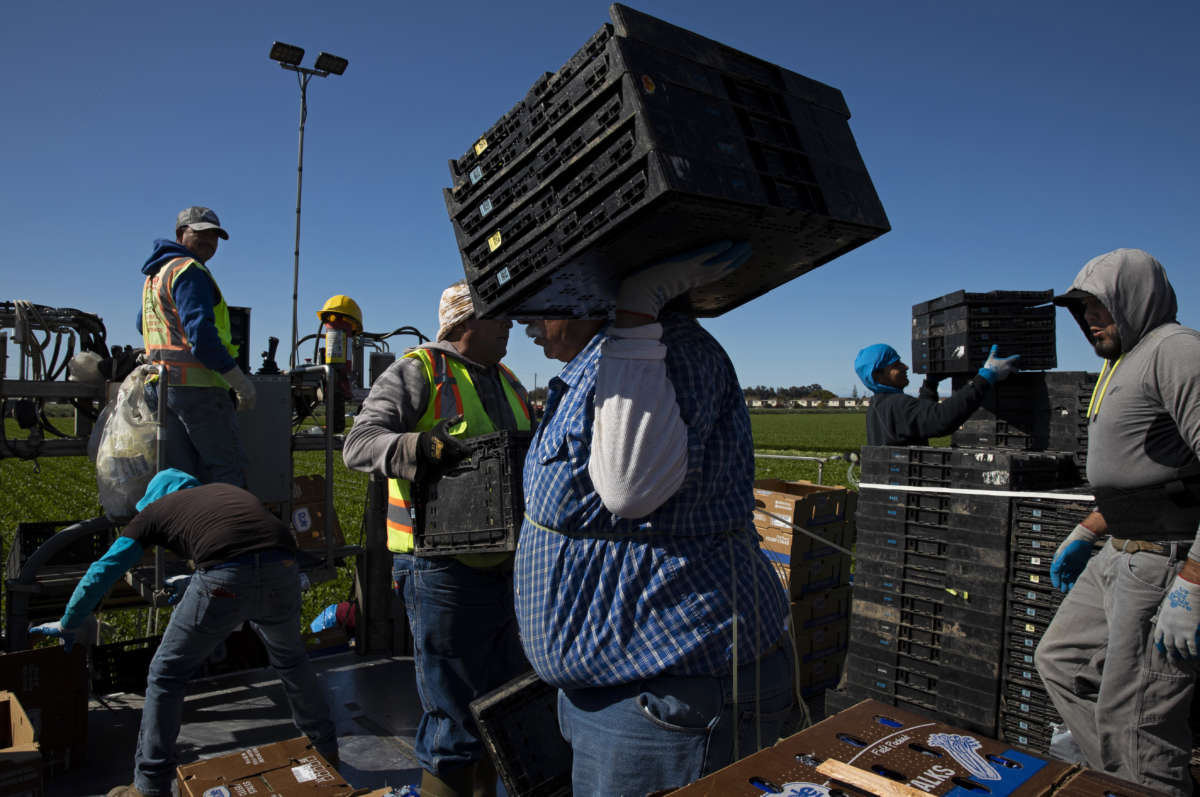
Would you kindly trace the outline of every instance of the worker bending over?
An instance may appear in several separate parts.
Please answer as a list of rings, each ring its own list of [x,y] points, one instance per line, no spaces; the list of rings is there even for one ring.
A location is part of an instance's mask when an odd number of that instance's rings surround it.
[[[340,763],[334,723],[300,636],[301,591],[295,541],[286,525],[267,511],[256,497],[244,489],[221,483],[202,485],[193,477],[175,468],[158,472],[137,504],[138,513],[101,559],[92,564],[75,589],[59,622],[36,627],[31,632],[61,636],[68,643],[124,573],[141,562],[145,551],[157,544],[196,564],[196,571],[188,580],[150,664],[132,784],[111,789],[107,797],[154,797],[170,795],[178,764],[175,743],[180,729],[185,692],[190,679],[228,635],[248,621],[261,639],[287,694],[296,727],[310,739],[319,753],[335,767]]]
[[[525,506],[516,563],[517,611],[525,651],[539,677],[560,689],[558,716],[561,731],[573,750],[572,779],[575,794],[636,795],[681,786],[775,741],[793,705],[792,656],[785,625],[787,597],[759,546],[752,522],[754,463],[749,417],[734,368],[723,348],[688,314],[660,311],[670,299],[723,276],[749,258],[749,245],[725,242],[660,263],[628,278],[621,284],[615,322],[584,320],[529,320],[526,331],[549,357],[567,364],[549,383],[544,416],[527,456],[523,473]]]
[[[254,384],[234,361],[239,348],[232,343],[229,310],[223,295],[207,265],[217,251],[219,239],[229,239],[216,214],[209,208],[194,206],[179,212],[176,223],[176,240],[155,239],[153,252],[140,269],[145,276],[137,325],[143,337],[148,361],[163,366],[169,374],[167,395],[168,417],[167,464],[190,473],[205,483],[219,481],[245,487],[245,454],[241,443],[234,403],[229,394],[231,387],[237,398],[237,410],[249,411],[257,399]],[[152,411],[158,407],[158,385],[148,384],[145,392]]]
[[[988,390],[1017,370],[1018,355],[998,357],[996,345],[992,347],[986,362],[974,377],[944,401],[939,402],[937,386],[942,377],[927,375],[916,399],[906,394],[902,390],[909,384],[908,367],[891,346],[880,343],[863,348],[857,355],[854,368],[864,385],[873,392],[867,415],[867,444],[871,446],[892,445],[928,446],[928,438],[943,436],[955,430],[981,405]]]
[[[1091,561],[1092,546],[1108,529],[1108,518],[1094,512],[1061,543],[1051,564],[1052,582],[1067,594],[1036,651],[1035,663],[1053,702],[1092,768],[1176,795],[1191,795],[1189,714],[1197,672],[1200,629],[1200,541],[1193,521],[1164,529],[1152,521],[1125,523]],[[1159,514],[1171,491],[1188,492],[1187,476],[1195,472],[1200,454],[1200,333],[1176,323],[1177,299],[1163,267],[1148,252],[1120,248],[1088,261],[1067,292],[1054,300],[1071,311],[1104,364],[1088,410],[1087,479],[1098,498],[1115,490],[1145,491],[1145,498],[1133,497],[1136,512],[1149,518]]]
[[[413,557],[412,482],[435,479],[470,451],[460,440],[503,430],[530,430],[531,418],[525,389],[500,361],[506,353],[511,321],[477,319],[467,284],[459,282],[444,290],[439,307],[436,341],[410,350],[377,379],[344,442],[343,455],[346,466],[388,478],[387,545],[393,553],[393,588],[403,597],[413,638],[417,684],[424,711],[416,733],[415,752],[423,771],[420,790],[423,797],[495,793],[496,776],[468,704],[528,669],[518,640],[513,602],[512,553],[469,554],[449,557]]]

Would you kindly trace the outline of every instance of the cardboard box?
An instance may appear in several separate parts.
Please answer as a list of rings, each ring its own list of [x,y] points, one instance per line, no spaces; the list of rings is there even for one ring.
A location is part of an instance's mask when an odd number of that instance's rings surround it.
[[[303,551],[324,551],[326,546],[324,533],[326,509],[325,504],[325,480],[321,475],[294,477],[290,527],[299,547]],[[333,525],[334,547],[339,548],[345,545],[343,532],[336,514],[336,509],[331,509]]]
[[[855,794],[864,793],[817,771],[817,766],[828,760],[846,763],[868,773],[883,774],[928,795],[987,794],[1003,794],[1012,797],[1050,797],[1079,772],[1079,767],[1021,752],[1004,742],[931,720],[921,714],[868,699],[772,746],[671,793],[680,797],[699,797],[718,794],[730,797],[761,797],[766,790],[797,794],[825,795],[836,789]],[[1129,783],[1125,792],[1131,797],[1151,794],[1149,790]],[[769,789],[758,784],[778,787]]]
[[[43,762],[33,725],[16,695],[8,691],[0,691],[0,797],[42,797]]]
[[[358,793],[314,748],[305,736],[250,748],[231,754],[202,760],[177,767],[178,797],[240,797],[244,795],[269,795],[273,797],[350,797]]]
[[[794,568],[776,563],[774,567],[793,601],[799,600],[811,595],[826,592],[849,584],[850,566],[850,557],[843,554],[838,554],[818,559],[794,563]]]
[[[62,645],[0,655],[0,684],[17,697],[36,734],[47,775],[77,766],[86,758],[87,739],[88,675],[84,645],[75,645],[69,654]]]
[[[761,479],[754,483],[755,506],[797,525],[805,527],[820,525],[845,520],[847,488],[813,484],[807,481],[790,482],[776,479]],[[756,513],[756,524],[781,523]],[[787,524],[783,524],[782,528],[788,528]]]
[[[848,622],[840,621],[829,625],[801,630],[795,634],[796,651],[800,662],[809,661],[838,653],[845,650],[847,645]]]
[[[802,656],[798,666],[798,678],[801,688],[807,687],[820,686],[820,691],[826,688],[833,688],[840,678],[845,661],[846,654],[843,649],[829,654],[806,658]]]
[[[807,527],[819,537],[795,531],[789,527],[781,528],[777,521],[772,521],[773,525],[769,526],[755,525],[762,539],[760,545],[769,561],[791,566],[793,561],[804,561],[826,557],[840,553],[834,545],[847,549],[846,538],[848,525],[844,520],[816,526]]]

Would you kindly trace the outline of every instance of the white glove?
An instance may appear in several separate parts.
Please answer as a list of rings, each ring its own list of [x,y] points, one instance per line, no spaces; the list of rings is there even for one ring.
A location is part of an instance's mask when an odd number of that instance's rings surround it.
[[[237,399],[237,411],[247,411],[253,409],[256,401],[256,390],[253,383],[245,373],[236,364],[233,368],[221,374],[235,392]]]
[[[747,261],[752,253],[749,242],[734,244],[729,241],[722,241],[707,247],[678,255],[648,267],[626,278],[620,285],[617,304],[617,310],[657,319],[659,312],[670,300],[694,288],[720,279]]]
[[[1177,576],[1161,603],[1154,632],[1154,642],[1159,651],[1184,660],[1195,660],[1200,657],[1200,585]]]
[[[998,346],[994,345],[990,349],[988,358],[980,369],[978,374],[986,379],[989,383],[993,385],[1008,378],[1014,372],[1018,370],[1017,362],[1020,358],[1020,354],[1002,358],[998,354]]]

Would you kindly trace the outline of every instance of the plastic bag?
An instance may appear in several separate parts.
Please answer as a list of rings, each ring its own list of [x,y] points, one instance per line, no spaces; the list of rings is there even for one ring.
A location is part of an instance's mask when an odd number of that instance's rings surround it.
[[[157,470],[157,452],[156,443],[157,419],[145,400],[144,383],[149,371],[148,366],[139,366],[128,375],[122,383],[100,436],[96,459],[97,480],[101,504],[107,516],[115,520],[129,519],[136,514],[136,504],[144,495],[147,485]]]

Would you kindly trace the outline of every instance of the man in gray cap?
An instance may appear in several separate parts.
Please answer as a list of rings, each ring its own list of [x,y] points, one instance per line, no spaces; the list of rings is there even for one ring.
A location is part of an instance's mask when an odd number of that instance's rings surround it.
[[[167,401],[170,412],[167,464],[192,474],[204,483],[218,481],[245,487],[244,457],[230,388],[237,396],[237,410],[250,410],[255,402],[255,386],[234,360],[239,348],[232,343],[228,305],[206,264],[216,253],[219,239],[229,239],[214,210],[194,205],[177,214],[175,241],[155,239],[153,251],[140,270],[146,275],[138,321],[149,361],[164,366],[169,376]],[[152,408],[157,408],[157,385],[147,384],[146,392]]]
[[[1160,262],[1140,249],[1119,249],[1089,260],[1066,293],[1054,301],[1069,308],[1095,352],[1104,362],[1088,410],[1087,477],[1099,507],[1070,533],[1058,548],[1050,566],[1052,584],[1067,594],[1038,646],[1034,659],[1044,685],[1091,767],[1179,797],[1193,794],[1189,766],[1192,744],[1188,721],[1200,658],[1200,541],[1196,527],[1200,512],[1200,333],[1177,323],[1177,297]],[[1109,541],[1092,557],[1094,547],[1107,532]]]

